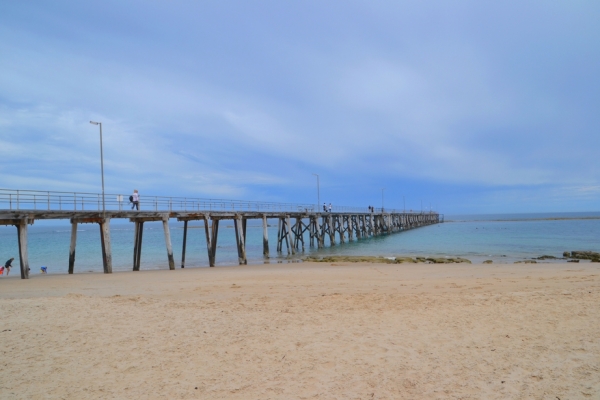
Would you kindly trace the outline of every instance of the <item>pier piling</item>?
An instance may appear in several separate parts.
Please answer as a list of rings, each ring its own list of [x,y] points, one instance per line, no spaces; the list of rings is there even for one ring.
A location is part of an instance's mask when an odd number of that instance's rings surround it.
[[[175,265],[172,247],[170,233],[169,225],[168,224],[169,220],[169,216],[167,216],[169,215],[163,216],[162,222],[163,224],[163,228],[165,237],[165,241],[168,259],[169,268],[170,270],[174,270],[175,269]]]
[[[28,222],[27,218],[24,218],[19,221],[17,225],[19,254],[20,261],[21,279],[28,279],[29,277],[28,247],[28,243],[27,226]]]
[[[77,229],[77,225],[78,225],[76,221],[72,219],[71,222],[71,235],[70,244],[68,273],[72,274],[74,273],[74,269],[76,250]]]

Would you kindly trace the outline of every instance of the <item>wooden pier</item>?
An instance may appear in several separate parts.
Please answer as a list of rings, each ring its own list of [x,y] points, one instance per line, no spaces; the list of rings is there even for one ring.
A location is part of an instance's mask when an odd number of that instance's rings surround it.
[[[28,226],[36,220],[51,220],[68,219],[71,223],[71,234],[68,273],[74,273],[76,262],[77,224],[95,223],[99,225],[104,273],[112,273],[112,255],[109,223],[111,219],[127,219],[134,224],[133,253],[132,271],[140,271],[144,222],[161,221],[163,225],[168,265],[171,270],[176,269],[168,221],[175,219],[184,223],[181,268],[185,268],[186,246],[188,234],[188,222],[193,221],[203,221],[209,266],[215,267],[219,226],[221,220],[233,220],[239,265],[247,264],[246,243],[247,220],[261,220],[263,229],[263,255],[269,258],[268,220],[278,219],[276,253],[296,254],[305,251],[307,238],[309,247],[322,248],[371,237],[385,235],[443,222],[443,216],[435,212],[421,213],[376,209],[370,212],[348,207],[339,207],[342,211],[326,212],[314,212],[312,206],[269,203],[238,202],[232,206],[233,202],[213,201],[210,205],[211,210],[201,210],[197,200],[185,200],[185,206],[173,205],[172,197],[168,205],[169,210],[161,211],[157,200],[153,211],[125,211],[120,203],[115,210],[84,211],[86,201],[73,200],[75,210],[56,210],[48,199],[46,210],[24,208],[22,199],[18,209],[13,209],[11,197],[11,209],[0,208],[0,225],[13,225],[17,228],[21,277],[26,280],[29,276],[27,237]],[[215,210],[220,203],[223,208],[239,208],[231,211]],[[260,207],[274,210],[256,211],[242,210]],[[0,191],[0,207],[4,203]]]

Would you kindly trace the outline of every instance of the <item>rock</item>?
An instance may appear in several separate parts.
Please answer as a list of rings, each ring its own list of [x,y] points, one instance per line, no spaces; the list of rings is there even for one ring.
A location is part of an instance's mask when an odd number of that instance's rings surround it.
[[[525,260],[521,261],[517,261],[513,263],[523,263],[528,264],[537,263],[537,261],[533,260]]]
[[[485,264],[492,264],[493,262],[493,260],[486,260],[482,262]]]
[[[600,258],[593,258],[592,257],[591,262],[596,262],[600,263]]]
[[[550,255],[543,255],[534,259],[539,260],[554,259],[558,259],[559,258]]]
[[[567,258],[571,256],[571,253],[567,251],[566,251],[564,252],[563,253],[563,257]]]
[[[579,260],[577,259],[572,259],[567,261],[568,262],[575,263],[579,263]]]
[[[588,259],[590,260],[596,258],[600,258],[600,253],[589,251],[572,251],[571,254],[571,258],[578,259]]]
[[[395,259],[396,263],[401,263],[399,264],[406,263],[416,263],[417,261],[410,257],[396,257]]]

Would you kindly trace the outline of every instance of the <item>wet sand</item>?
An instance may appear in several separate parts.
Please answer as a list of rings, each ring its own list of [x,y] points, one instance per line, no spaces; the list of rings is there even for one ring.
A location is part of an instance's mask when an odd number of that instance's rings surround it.
[[[203,399],[448,399],[513,399],[522,398],[551,399],[600,398],[600,263],[585,263],[496,265],[432,264],[303,263],[103,274],[37,275],[24,282],[17,275],[0,279],[0,398],[29,399],[136,398]]]

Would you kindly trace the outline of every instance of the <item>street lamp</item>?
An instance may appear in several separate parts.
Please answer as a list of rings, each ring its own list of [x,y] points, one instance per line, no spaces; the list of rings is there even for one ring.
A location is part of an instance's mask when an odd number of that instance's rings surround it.
[[[380,189],[382,190],[382,214],[384,211],[384,192],[385,188]]]
[[[315,173],[313,173],[311,174],[317,177],[317,190],[318,198],[317,207],[315,211],[317,211],[319,210],[320,202],[320,194],[319,175]]]
[[[405,214],[405,196],[403,196],[403,211]]]
[[[103,211],[103,215],[105,212],[105,196],[104,183],[103,162],[103,156],[102,135],[102,124],[103,123],[99,122],[90,121],[91,124],[95,125],[99,125],[100,131],[100,143],[101,163],[101,167],[102,187],[102,197]]]

